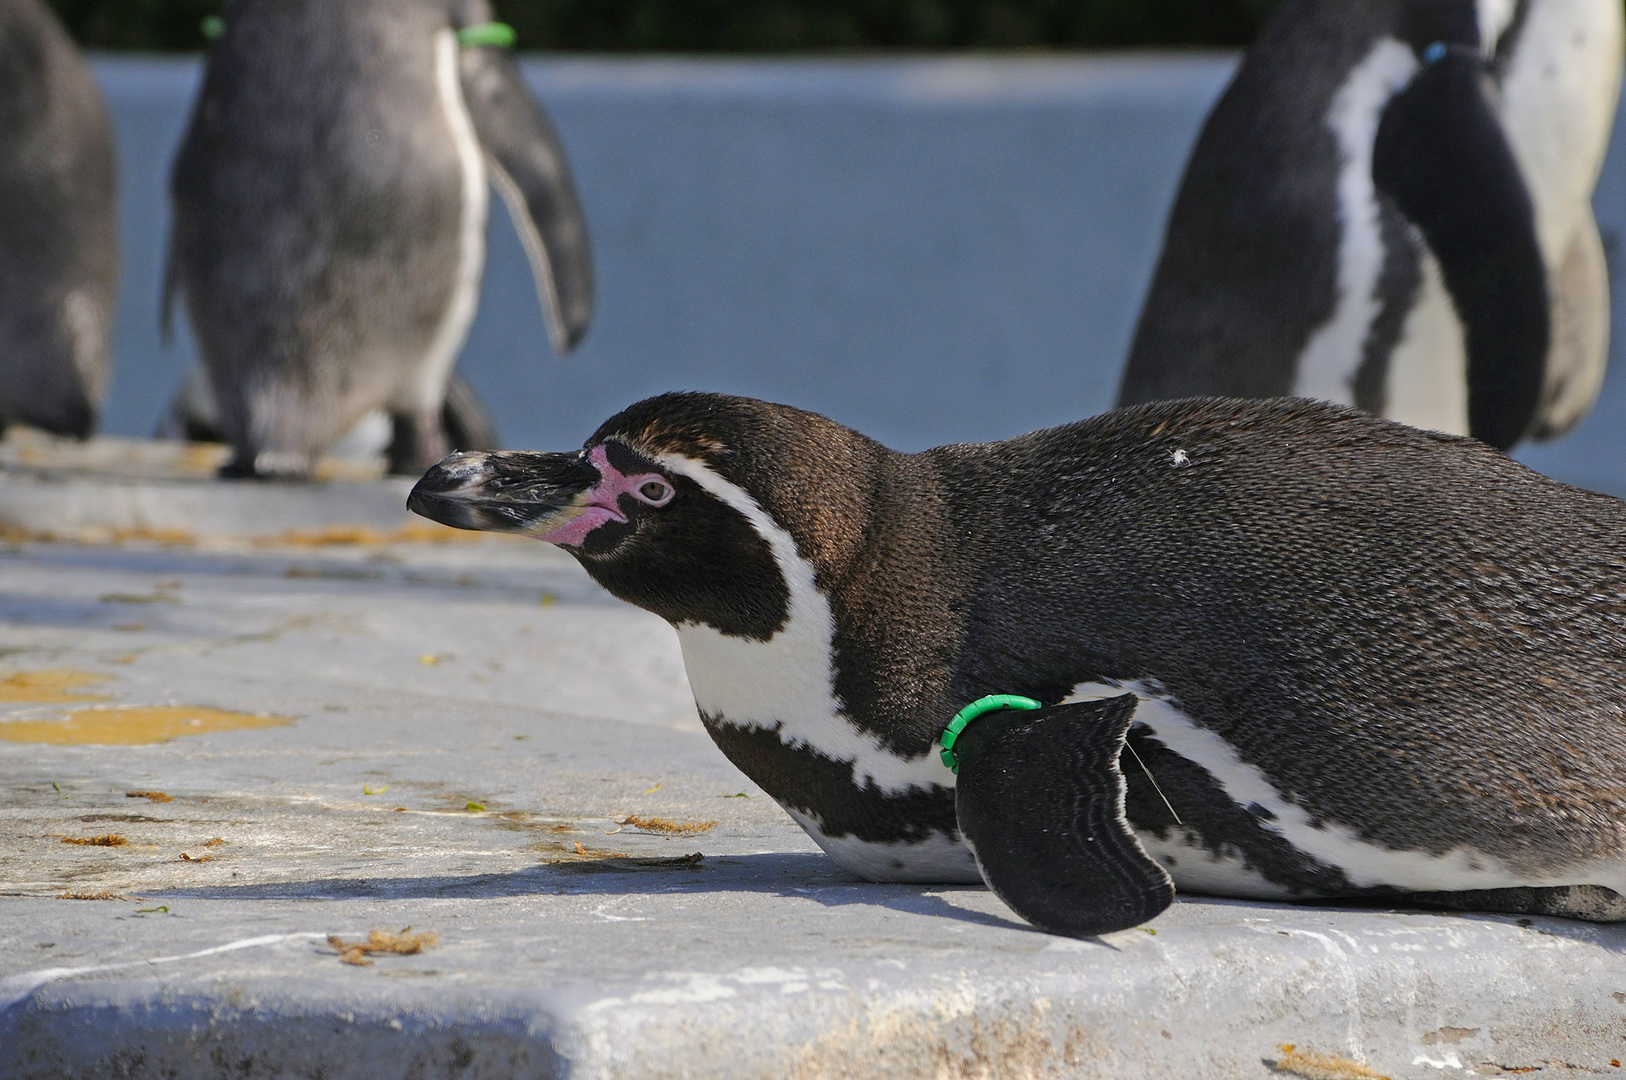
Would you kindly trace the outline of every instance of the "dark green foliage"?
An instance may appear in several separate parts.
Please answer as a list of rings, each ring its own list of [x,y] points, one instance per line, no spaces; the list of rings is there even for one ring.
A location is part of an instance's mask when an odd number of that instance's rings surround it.
[[[1248,42],[1277,0],[493,0],[500,16],[519,31],[519,48],[565,51],[789,52],[851,50],[1078,48],[1177,45],[1240,45]],[[200,27],[203,17],[219,10],[218,0],[49,0],[79,41],[95,47],[135,49],[202,49],[206,43]]]
[[[149,50],[197,50],[205,46],[201,25],[203,17],[219,12],[219,0],[48,0],[78,42],[92,47]]]
[[[522,47],[598,51],[646,50],[774,52],[803,50],[1082,47],[1178,44],[1238,45],[1248,41],[1275,0],[506,0],[497,6],[518,31]]]

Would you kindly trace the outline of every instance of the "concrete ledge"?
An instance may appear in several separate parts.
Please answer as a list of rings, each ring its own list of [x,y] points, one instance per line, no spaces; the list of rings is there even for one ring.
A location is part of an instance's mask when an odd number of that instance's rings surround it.
[[[833,883],[809,859],[804,866],[774,866],[775,888],[764,890],[763,866],[727,859],[687,880],[665,873],[587,883],[536,870],[520,892],[441,901],[441,917],[477,920],[434,953],[373,971],[345,969],[313,934],[119,975],[65,977],[41,987],[0,1021],[0,1069],[18,1078],[119,1075],[368,1077],[836,1077],[840,1076],[1335,1077],[1613,1073],[1626,1008],[1615,999],[1626,937],[1545,921],[1525,929],[1507,921],[1408,914],[1307,911],[1204,901],[1178,903],[1153,936],[1134,930],[1089,943],[1046,938],[1009,922],[988,895]],[[608,896],[632,903],[642,927],[593,920]],[[302,911],[304,919],[356,924],[359,912],[332,901]],[[375,901],[366,917],[385,922],[425,903],[422,898]],[[215,922],[230,902],[191,902],[193,917]],[[564,972],[595,956],[591,976]]]
[[[204,543],[223,540],[289,541],[419,539],[455,536],[456,532],[408,513],[404,505],[412,480],[383,477],[381,461],[326,459],[319,465],[317,482],[218,481],[214,475],[230,454],[226,447],[99,436],[82,443],[16,429],[0,445],[0,535],[15,539],[39,539],[102,543],[134,539],[173,543]]]

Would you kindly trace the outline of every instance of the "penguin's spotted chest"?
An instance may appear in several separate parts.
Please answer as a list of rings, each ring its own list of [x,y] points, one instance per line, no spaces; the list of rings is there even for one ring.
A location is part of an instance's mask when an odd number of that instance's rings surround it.
[[[712,738],[843,867],[874,880],[963,881],[979,874],[1018,911],[1045,929],[1085,935],[1151,917],[1177,888],[1254,898],[1347,897],[1612,919],[1626,914],[1626,724],[1617,695],[1626,678],[1626,503],[1553,483],[1473,441],[1419,431],[1344,408],[1300,400],[1197,399],[1140,406],[1000,443],[897,454],[817,415],[746,399],[677,393],[644,401],[609,420],[579,452],[462,454],[445,459],[413,489],[412,509],[453,526],[523,533],[568,549],[609,592],[666,618],[676,629],[697,703]],[[1020,716],[988,715],[964,732],[956,778],[943,725],[969,702],[1015,694],[1037,706]]]

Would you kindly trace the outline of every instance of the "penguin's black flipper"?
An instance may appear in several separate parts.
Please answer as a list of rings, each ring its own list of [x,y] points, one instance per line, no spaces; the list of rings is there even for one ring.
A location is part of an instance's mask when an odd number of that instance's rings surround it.
[[[1175,892],[1167,872],[1147,855],[1125,818],[1125,782],[1118,763],[1137,703],[1134,694],[1031,711],[1007,711],[983,716],[968,726],[953,746],[959,762],[956,804],[959,828],[974,852],[985,883],[1015,911],[1042,931],[1078,937],[1092,936],[1136,926],[1168,908]]]
[[[1496,114],[1494,85],[1476,48],[1435,42],[1423,49],[1423,68],[1383,111],[1373,149],[1372,179],[1421,230],[1438,259],[1448,290],[1467,333],[1469,426],[1472,436],[1506,451],[1528,432],[1541,399],[1550,331],[1550,310],[1545,265],[1538,241],[1531,197]]]
[[[491,168],[493,182],[505,202],[528,254],[555,351],[561,355],[570,352],[586,334],[594,304],[594,272],[586,223],[562,145],[544,111],[527,88],[514,58],[502,48],[478,46],[462,49],[461,78],[466,105]]]

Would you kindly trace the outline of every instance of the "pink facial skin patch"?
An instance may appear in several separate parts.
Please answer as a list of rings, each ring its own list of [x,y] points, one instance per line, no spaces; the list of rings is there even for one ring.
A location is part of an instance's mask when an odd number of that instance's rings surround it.
[[[600,475],[600,481],[583,494],[582,501],[574,506],[561,508],[559,512],[573,514],[567,521],[547,533],[536,534],[538,540],[563,546],[580,546],[594,529],[611,521],[626,523],[627,517],[618,507],[623,494],[652,506],[665,506],[676,493],[669,480],[657,473],[647,473],[630,476],[621,473],[608,460],[604,447],[600,444],[591,451],[589,459]],[[641,489],[650,484],[658,484],[663,492],[659,498],[651,498]]]

